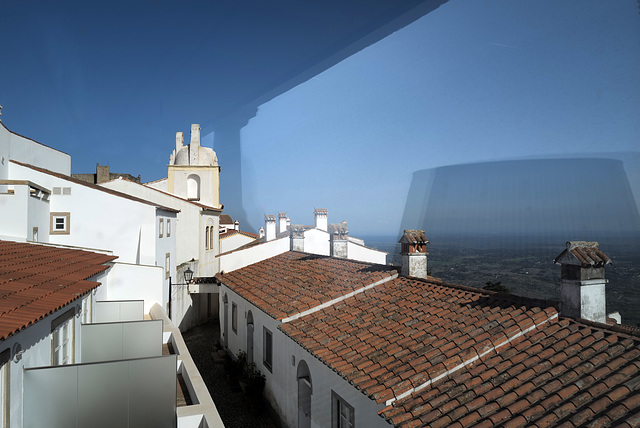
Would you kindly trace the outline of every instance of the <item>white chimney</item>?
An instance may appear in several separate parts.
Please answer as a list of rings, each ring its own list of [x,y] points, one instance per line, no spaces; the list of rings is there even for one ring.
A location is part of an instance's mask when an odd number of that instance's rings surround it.
[[[348,258],[348,232],[347,223],[348,222],[344,221],[336,224],[332,224],[329,226],[330,242],[330,255],[334,257],[341,258]]]
[[[184,144],[184,137],[183,132],[177,132],[176,135],[176,150],[175,154],[177,155],[177,154],[183,146]]]
[[[278,215],[278,233],[282,233],[286,231],[287,229],[287,217],[286,212],[279,212]]]
[[[606,323],[606,309],[605,286],[608,281],[604,276],[604,267],[611,262],[610,258],[600,251],[598,242],[590,241],[568,241],[565,250],[553,262],[561,265],[561,315],[584,319],[602,323]]]
[[[315,224],[315,228],[325,231],[328,231],[328,225],[327,218],[328,216],[327,209],[322,208],[318,208],[314,210]]]
[[[200,128],[199,124],[191,124],[191,139],[189,149],[189,165],[199,165],[200,132]]]
[[[259,230],[259,238],[261,238],[265,237],[265,231],[264,227],[261,227]]]
[[[430,242],[426,239],[424,230],[404,230],[403,235],[399,241],[401,245],[401,275],[411,276],[419,278],[427,278],[427,256],[426,245]]]
[[[265,237],[266,241],[270,241],[275,239],[276,237],[276,219],[275,215],[265,215]]]
[[[291,230],[290,239],[290,250],[295,251],[304,252],[304,227],[301,225],[292,225],[290,229]]]
[[[239,230],[239,222],[237,219],[234,223],[234,230]]]

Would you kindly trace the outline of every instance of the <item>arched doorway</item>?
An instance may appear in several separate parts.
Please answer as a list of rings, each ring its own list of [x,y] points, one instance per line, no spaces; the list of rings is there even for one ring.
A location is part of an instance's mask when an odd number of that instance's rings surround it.
[[[223,342],[226,348],[228,348],[228,298],[226,293],[225,292],[223,299],[224,306],[223,329]]]
[[[248,311],[247,318],[247,363],[250,364],[254,362],[254,345],[253,347],[254,325],[253,316],[251,311]]]
[[[310,428],[311,424],[311,408],[312,382],[310,372],[307,363],[303,360],[301,360],[298,365],[297,373],[298,393],[298,428]]]

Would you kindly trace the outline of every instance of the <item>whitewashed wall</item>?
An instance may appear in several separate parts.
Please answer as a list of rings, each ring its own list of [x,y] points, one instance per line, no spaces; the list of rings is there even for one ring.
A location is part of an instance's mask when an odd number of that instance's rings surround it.
[[[25,137],[21,136],[10,131],[0,121],[0,179],[8,179],[8,161],[11,159],[48,169],[60,173],[69,175],[71,171],[71,158],[68,154],[64,153]]]
[[[0,190],[0,212],[2,215],[2,221],[0,221],[0,236],[8,237],[23,241],[29,240],[33,240],[33,228],[38,227],[38,241],[43,242],[48,242],[49,238],[49,202],[46,197],[30,195],[30,186],[21,183],[20,185],[0,186],[4,188]],[[5,192],[9,187],[13,189],[13,193]]]
[[[11,162],[9,172],[11,179],[24,179],[32,181],[48,189],[55,187],[67,187],[71,189],[71,195],[51,195],[49,207],[51,212],[70,212],[70,233],[66,235],[50,235],[50,242],[55,243],[90,248],[100,245],[100,247],[111,250],[118,256],[120,262],[154,265],[161,262],[156,260],[156,207],[154,206],[107,193],[100,190],[40,172]]]
[[[372,248],[366,247],[350,241],[347,241],[347,250],[349,259],[373,263],[380,264],[386,264],[386,253]]]
[[[304,232],[304,252],[322,255],[330,256],[330,248],[329,233],[319,229],[311,229]]]
[[[240,247],[249,243],[253,242],[255,239],[239,233],[235,233],[235,234],[225,237],[220,238],[220,253],[232,251]]]
[[[219,256],[220,262],[220,271],[229,272],[249,265],[283,253],[290,250],[290,243],[289,236],[285,238],[277,239],[263,243],[258,245]]]
[[[168,284],[164,278],[164,266],[149,266],[130,264],[117,262],[112,264],[108,277],[101,280],[103,285],[99,288],[96,294],[96,300],[144,300],[144,310],[146,314],[156,302],[166,310],[168,300],[163,296],[168,296]]]

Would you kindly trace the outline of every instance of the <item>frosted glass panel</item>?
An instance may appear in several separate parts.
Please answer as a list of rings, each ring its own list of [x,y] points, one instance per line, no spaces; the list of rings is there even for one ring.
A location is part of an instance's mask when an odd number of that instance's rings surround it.
[[[24,370],[23,409],[23,426],[38,428],[88,428],[98,427],[175,428],[177,424],[176,411],[176,369],[177,357],[173,355],[111,362],[50,367]]]
[[[177,424],[176,413],[176,366],[177,358],[175,354],[151,359],[131,360],[130,371],[130,427],[169,428],[175,428]]]
[[[129,362],[123,361],[106,364],[78,365],[78,428],[99,428],[126,427],[128,416],[128,378]]]
[[[144,319],[144,301],[140,300],[131,300],[129,301],[97,301],[94,310],[94,322],[98,323],[105,322],[132,321],[140,321]]]
[[[163,325],[162,320],[154,320],[152,321],[134,322],[124,323],[123,328],[123,358],[138,358],[158,356],[162,356],[162,331]]]
[[[102,361],[153,357],[162,355],[162,320],[150,320],[146,321],[105,323],[81,325],[82,338],[81,347],[81,357],[83,363]]]
[[[25,369],[23,380],[23,427],[34,428],[49,427],[53,428],[72,427],[76,426],[77,399],[77,365],[59,366],[53,368],[33,369]]]

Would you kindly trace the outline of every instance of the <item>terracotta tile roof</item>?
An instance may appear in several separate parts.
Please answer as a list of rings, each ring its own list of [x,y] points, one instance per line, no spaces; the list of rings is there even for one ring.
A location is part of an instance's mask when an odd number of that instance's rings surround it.
[[[557,264],[568,264],[588,266],[602,266],[611,263],[611,259],[600,250],[598,242],[576,241],[568,241],[566,244],[566,248],[553,262]]]
[[[429,384],[510,342],[536,326],[557,322],[557,310],[552,307],[540,308],[537,302],[505,296],[470,288],[445,284],[434,278],[423,280],[402,277],[387,282],[321,310],[284,324],[278,327],[288,336],[376,402],[388,404],[411,393],[415,389],[428,388]]]
[[[403,427],[426,426],[472,426],[617,426],[638,426],[640,411],[640,338],[591,323],[584,323],[569,319],[561,319],[529,334],[519,342],[513,343],[498,353],[492,353],[477,363],[467,367],[421,391],[395,403],[381,413],[393,425]]]
[[[77,299],[101,284],[86,280],[108,268],[105,263],[114,260],[116,256],[95,253],[87,251],[49,246],[0,240],[0,340],[3,340]]]
[[[60,178],[73,183],[92,188],[99,191],[148,205],[154,206],[166,211],[177,213],[181,211],[172,208],[156,204],[152,202],[139,198],[101,186],[81,181],[66,175],[62,174],[29,164],[10,159],[10,162],[38,171],[42,173]]]
[[[325,217],[328,213],[327,209],[325,208],[315,208],[314,211],[314,215],[325,215]]]
[[[234,271],[216,275],[221,282],[272,317],[279,320],[292,316],[382,280],[390,279],[397,273],[393,267],[290,251]]]
[[[259,235],[253,233],[236,230],[228,230],[227,232],[221,233],[219,235],[220,240],[221,239],[237,234],[241,234],[251,238],[258,239]]]

